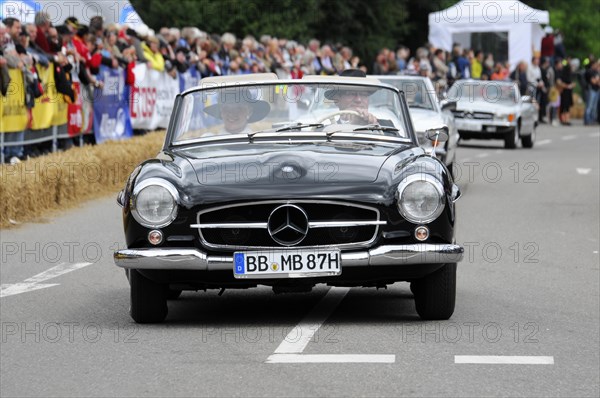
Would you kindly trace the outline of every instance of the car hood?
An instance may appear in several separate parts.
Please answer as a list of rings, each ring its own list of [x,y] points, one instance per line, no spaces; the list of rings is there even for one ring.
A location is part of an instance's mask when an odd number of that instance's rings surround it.
[[[497,102],[487,101],[472,101],[464,100],[457,102],[456,111],[472,111],[495,113],[493,114],[500,113],[514,112],[517,108],[517,104],[509,104]]]
[[[317,144],[306,145],[260,144],[244,145],[245,149],[219,148],[209,151],[193,149],[177,150],[175,154],[182,171],[182,187],[187,204],[191,206],[200,204],[236,200],[287,198],[345,198],[380,203],[393,200],[392,186],[397,164],[421,154],[423,150],[410,144],[385,145],[341,142],[328,142]],[[197,182],[191,183],[193,176]]]

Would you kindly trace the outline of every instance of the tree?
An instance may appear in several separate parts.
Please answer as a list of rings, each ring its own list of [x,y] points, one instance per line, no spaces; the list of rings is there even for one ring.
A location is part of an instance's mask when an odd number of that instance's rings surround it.
[[[303,0],[299,1],[287,0],[182,0],[177,2],[165,0],[130,0],[143,20],[156,31],[162,26],[195,26],[211,34],[233,33],[240,37],[250,34],[258,38],[263,34],[306,42],[314,36],[323,42],[335,44],[349,45],[369,68],[378,51],[384,47],[394,49],[401,43],[413,49],[427,42],[428,30],[428,14],[456,4],[458,0],[439,0],[431,2],[420,0]],[[566,50],[574,56],[583,57],[590,53],[600,54],[599,32],[597,22],[600,18],[598,0],[524,0],[526,4],[535,8],[549,10],[551,25],[564,31]]]

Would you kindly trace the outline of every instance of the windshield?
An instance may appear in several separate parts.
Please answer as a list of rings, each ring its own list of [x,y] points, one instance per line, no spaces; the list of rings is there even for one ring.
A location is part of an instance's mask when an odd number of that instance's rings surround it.
[[[408,79],[393,79],[379,78],[382,82],[393,86],[404,92],[407,103],[410,108],[417,108],[421,109],[434,110],[434,108],[431,97],[431,93],[427,90],[427,86],[423,80],[416,79],[412,80]]]
[[[493,81],[483,82],[485,81],[467,81],[455,83],[448,92],[448,99],[467,102],[484,101],[493,104],[515,105],[518,101],[515,85],[511,83],[504,83]]]
[[[385,135],[400,138],[409,138],[402,115],[399,96],[396,91],[390,88],[364,85],[352,85],[285,81],[280,84],[270,83],[213,87],[184,94],[176,113],[172,142],[176,144],[191,140],[196,141],[220,136],[243,135],[252,139],[260,137],[265,133],[285,135],[286,141],[290,135],[314,134],[331,137],[335,134]]]

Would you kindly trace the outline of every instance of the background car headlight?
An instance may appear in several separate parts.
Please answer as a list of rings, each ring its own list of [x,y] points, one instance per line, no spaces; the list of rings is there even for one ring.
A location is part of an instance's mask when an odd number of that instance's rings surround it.
[[[444,193],[442,184],[432,176],[426,175],[413,175],[408,177],[400,183],[398,187],[397,202],[399,212],[407,220],[414,223],[427,223],[433,221],[440,215],[444,208]]]
[[[133,197],[132,206],[132,213],[135,219],[142,225],[151,228],[158,228],[163,227],[171,223],[175,218],[177,214],[177,200],[178,196],[177,192],[173,186],[166,182],[161,180],[155,181],[146,180],[136,187]]]

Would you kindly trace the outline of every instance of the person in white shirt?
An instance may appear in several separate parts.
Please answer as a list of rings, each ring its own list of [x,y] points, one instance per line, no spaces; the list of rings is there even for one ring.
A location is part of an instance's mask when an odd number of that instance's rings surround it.
[[[258,93],[253,92],[248,88],[241,89],[239,93],[232,92],[230,88],[225,88],[219,95],[218,102],[205,108],[204,112],[214,117],[223,121],[223,134],[233,134],[248,133],[253,132],[247,124],[256,122],[261,120],[268,115],[271,109],[269,103],[258,99]]]

